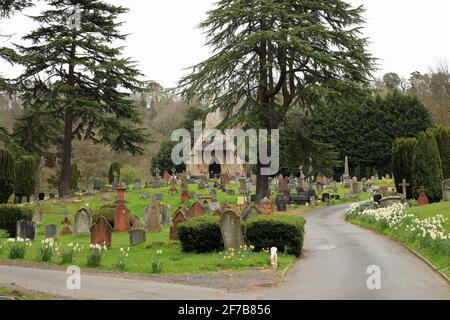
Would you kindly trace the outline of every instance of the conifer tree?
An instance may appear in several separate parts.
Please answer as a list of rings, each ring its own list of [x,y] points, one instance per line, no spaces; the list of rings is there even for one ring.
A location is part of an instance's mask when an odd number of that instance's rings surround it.
[[[15,196],[20,202],[22,197],[27,197],[27,200],[34,192],[36,181],[35,173],[36,161],[34,157],[30,156],[24,156],[15,161]]]
[[[11,195],[13,194],[14,190],[15,175],[14,174],[14,163],[12,155],[8,151],[0,149],[0,204],[7,203]]]
[[[450,179],[450,127],[441,126],[437,126],[431,129],[430,130],[436,140],[441,158],[442,168],[444,179]]]
[[[413,179],[412,169],[413,161],[413,155],[415,147],[417,143],[417,138],[399,138],[393,143],[392,150],[392,168],[395,181],[396,189],[400,192],[402,192],[403,188],[401,185],[404,179],[411,185],[407,189],[407,196],[410,200],[413,196],[413,189],[412,185]]]

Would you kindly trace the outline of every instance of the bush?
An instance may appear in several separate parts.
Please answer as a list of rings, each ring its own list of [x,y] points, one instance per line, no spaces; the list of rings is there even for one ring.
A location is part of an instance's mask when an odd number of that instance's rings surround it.
[[[208,216],[202,216],[178,225],[177,232],[182,245],[182,250],[185,252],[190,252],[203,253],[223,250],[224,247],[218,217]]]
[[[127,180],[129,183],[133,183],[139,181],[140,181],[140,179],[143,175],[139,168],[134,167],[129,165],[125,165],[121,170],[121,177],[123,181]]]
[[[448,125],[447,127],[441,126],[436,127],[429,130],[433,135],[437,143],[439,151],[442,164],[442,168],[444,179],[450,179],[450,128]]]
[[[35,169],[36,165],[36,161],[34,157],[30,156],[24,156],[15,161],[15,195],[21,202],[21,197],[25,197],[29,198],[34,192],[36,184]]]
[[[6,205],[0,205],[0,229],[8,231],[11,238],[16,238],[16,231],[17,221],[23,220],[27,220],[32,221],[32,212],[30,209],[21,207]]]
[[[304,230],[305,220],[302,218],[283,215],[284,216],[261,216],[248,220],[244,225],[244,234],[247,242],[255,247],[256,250],[261,250],[273,247],[277,247],[279,251],[283,251],[287,254],[293,254],[297,256],[300,256],[303,244],[304,236]]]
[[[10,197],[14,191],[14,184],[15,180],[14,173],[14,164],[12,156],[8,151],[4,150],[0,150],[0,204],[7,203]]]
[[[407,189],[407,196],[410,200],[413,196],[413,192],[412,182],[413,178],[412,170],[412,166],[414,149],[418,141],[414,138],[401,138],[396,140],[393,144],[392,151],[392,168],[395,180],[395,184],[396,188],[399,192],[402,192],[403,188],[401,185],[404,178],[411,185]]]
[[[114,172],[116,172],[118,177],[118,182],[120,179],[121,169],[121,165],[117,161],[113,161],[110,166],[108,174],[108,178],[109,184],[112,184],[114,180]]]
[[[94,211],[92,215],[92,221],[95,222],[98,218],[102,216],[105,217],[112,227],[114,228],[114,218],[116,206],[113,204],[107,204]]]
[[[442,187],[443,177],[441,160],[437,144],[433,135],[428,131],[419,134],[418,141],[413,154],[413,167],[412,171],[413,177],[413,190],[416,197],[418,196],[418,188],[424,186],[427,190],[427,197],[433,202],[439,202],[442,197]]]

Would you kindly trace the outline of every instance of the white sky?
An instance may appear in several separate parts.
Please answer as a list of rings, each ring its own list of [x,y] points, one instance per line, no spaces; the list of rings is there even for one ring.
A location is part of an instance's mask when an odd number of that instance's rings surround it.
[[[130,35],[127,40],[125,54],[136,60],[147,79],[155,80],[167,87],[175,85],[178,79],[185,73],[184,69],[199,62],[208,56],[208,49],[203,46],[204,38],[200,30],[195,28],[206,16],[206,12],[213,7],[215,0],[109,0],[110,2],[128,7],[131,11],[121,19],[126,22],[122,30]],[[378,77],[387,72],[395,72],[405,77],[415,70],[425,72],[440,59],[447,59],[450,63],[450,17],[450,0],[348,0],[356,6],[362,4],[367,8],[366,16],[365,36],[369,37],[371,42],[370,50],[379,61]],[[30,21],[25,17],[19,16],[1,22],[0,29],[3,33],[15,33],[13,40],[18,41],[19,37],[31,28]],[[12,75],[16,73],[15,69],[1,63],[0,72],[5,75]],[[35,9],[26,11],[31,14]]]

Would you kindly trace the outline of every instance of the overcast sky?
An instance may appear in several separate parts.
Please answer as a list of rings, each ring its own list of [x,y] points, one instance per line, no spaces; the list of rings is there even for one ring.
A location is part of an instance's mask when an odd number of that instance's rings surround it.
[[[195,27],[206,17],[206,12],[213,7],[215,0],[146,0],[109,0],[110,2],[128,7],[131,11],[122,18],[125,23],[123,31],[130,34],[126,43],[125,54],[136,60],[147,79],[156,80],[166,87],[175,85],[178,79],[186,72],[184,69],[195,64],[208,56],[208,49],[203,46],[204,38],[200,30]],[[450,63],[450,43],[449,39],[450,25],[450,0],[348,0],[355,5],[364,5],[367,11],[365,15],[367,22],[365,29],[365,36],[369,37],[371,42],[370,50],[379,60],[378,77],[387,72],[395,72],[405,77],[415,70],[425,72],[440,59],[447,59]],[[0,28],[3,33],[15,33],[14,41],[31,28],[28,18],[17,16],[10,20],[2,21]],[[0,64],[0,72],[9,76],[17,72],[6,64]],[[37,9],[26,11],[31,14]]]

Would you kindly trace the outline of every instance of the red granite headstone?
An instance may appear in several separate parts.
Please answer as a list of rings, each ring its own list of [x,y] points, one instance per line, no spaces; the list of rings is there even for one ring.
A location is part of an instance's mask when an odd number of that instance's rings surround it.
[[[165,172],[164,170],[163,176],[163,180],[167,182],[169,181],[171,177],[167,170]]]
[[[114,230],[118,232],[128,232],[130,229],[130,224],[131,226],[130,219],[130,210],[126,207],[124,203],[119,203],[116,208],[115,210],[114,223]]]
[[[118,186],[116,189],[117,195],[117,199],[116,197],[117,202],[123,202],[125,201],[125,197],[126,187]]]
[[[426,194],[426,188],[423,186],[421,186],[418,190],[419,194],[418,203],[419,206],[424,206],[429,204],[429,200]]]
[[[178,224],[185,222],[187,219],[187,213],[184,208],[182,208],[180,207],[175,213],[173,218],[172,220],[172,224],[170,227],[170,231],[169,236],[170,240],[176,240],[178,239],[177,228]]]
[[[205,214],[205,210],[203,206],[197,201],[189,208],[189,218],[193,219],[197,217],[203,216]]]
[[[184,203],[188,201],[189,199],[189,192],[187,191],[183,191],[181,197],[181,202]]]
[[[101,216],[97,220],[90,230],[91,234],[91,244],[96,245],[105,245],[109,248],[111,248],[112,242],[112,231],[113,231],[111,226],[108,222],[105,217]]]

